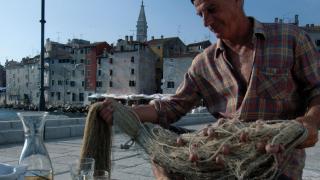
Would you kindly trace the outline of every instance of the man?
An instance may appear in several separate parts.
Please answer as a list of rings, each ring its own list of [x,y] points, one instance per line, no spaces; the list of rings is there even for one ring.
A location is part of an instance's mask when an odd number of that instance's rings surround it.
[[[195,7],[198,15],[202,17],[205,26],[209,28],[218,38],[217,43],[209,47],[195,58],[184,79],[177,91],[169,100],[154,101],[149,105],[133,107],[142,122],[152,122],[167,127],[189,111],[196,104],[203,99],[210,113],[217,118],[237,118],[244,121],[283,119],[296,120],[303,124],[308,130],[308,139],[295,150],[281,178],[286,179],[301,179],[305,158],[305,152],[303,148],[314,146],[317,141],[320,120],[316,117],[320,117],[320,62],[319,56],[307,34],[294,25],[280,24],[263,24],[254,19],[245,15],[243,8],[243,0],[191,0]],[[104,120],[111,122],[112,108],[109,101],[105,101],[105,107],[100,113]],[[155,165],[153,170],[157,179],[168,178],[163,170]]]

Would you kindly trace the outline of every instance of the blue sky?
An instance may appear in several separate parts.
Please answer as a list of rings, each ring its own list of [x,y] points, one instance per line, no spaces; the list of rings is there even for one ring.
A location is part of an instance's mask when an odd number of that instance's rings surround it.
[[[101,41],[106,41],[109,43],[113,43],[127,35],[131,35],[135,34],[135,28],[140,8],[141,0],[46,0],[46,24],[45,37],[62,43],[66,43],[68,39],[77,38],[83,38],[92,42]],[[20,61],[22,57],[33,56],[40,52],[40,15],[41,0],[10,0],[1,2],[0,9],[0,64],[4,65],[5,59],[12,59]],[[216,37],[203,27],[201,19],[195,15],[195,11],[189,0],[144,0],[146,14],[148,25],[148,36],[160,37],[162,34],[166,37],[179,36],[186,44],[210,38],[213,43]],[[299,14],[300,24],[304,25],[308,23],[320,24],[320,15],[319,11],[320,5],[320,0],[270,0],[266,1],[258,0],[246,0],[245,5],[246,14],[254,16],[261,21],[268,22],[272,22],[275,17],[284,18],[286,22],[292,20],[295,14]]]

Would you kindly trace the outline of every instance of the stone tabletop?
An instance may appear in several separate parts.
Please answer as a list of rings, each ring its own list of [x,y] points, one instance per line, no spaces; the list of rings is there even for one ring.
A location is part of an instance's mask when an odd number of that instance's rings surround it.
[[[151,169],[150,163],[147,156],[144,153],[138,146],[134,145],[129,149],[125,150],[120,148],[120,145],[126,142],[129,138],[127,136],[118,133],[114,137],[114,142],[112,148],[113,152],[112,173],[112,179],[127,180],[127,179],[134,180],[147,180],[154,179]],[[82,139],[80,138],[75,138],[71,139],[60,139],[52,141],[46,141],[45,144],[48,150],[54,169],[54,180],[67,180],[71,179],[68,165],[73,161],[79,157],[80,150]],[[307,159],[304,171],[304,179],[309,180],[320,179],[320,142],[315,147],[307,149]],[[17,144],[13,145],[8,145],[0,146],[0,162],[13,165],[17,165],[19,157],[23,144]],[[196,129],[204,125],[193,125],[186,128]]]

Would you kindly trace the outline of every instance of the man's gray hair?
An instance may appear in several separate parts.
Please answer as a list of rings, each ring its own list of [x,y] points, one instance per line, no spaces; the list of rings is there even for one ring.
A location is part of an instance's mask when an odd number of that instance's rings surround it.
[[[242,9],[244,6],[244,0],[242,0]],[[191,3],[194,4],[194,0],[191,0]]]

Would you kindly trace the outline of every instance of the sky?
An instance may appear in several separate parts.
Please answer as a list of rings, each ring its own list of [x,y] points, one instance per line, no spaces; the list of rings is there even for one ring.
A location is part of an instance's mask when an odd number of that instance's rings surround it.
[[[66,43],[68,39],[79,38],[95,42],[107,41],[110,44],[115,42],[120,38],[124,39],[125,35],[136,35],[136,26],[141,4],[141,0],[46,0],[45,29],[45,38],[62,43]],[[41,19],[41,0],[3,0],[0,6],[0,64],[4,65],[6,59],[19,61],[24,57],[32,57],[40,53],[41,32],[41,28],[39,20]],[[165,37],[179,36],[184,43],[187,44],[209,39],[212,43],[216,41],[214,34],[210,33],[203,25],[201,18],[196,15],[194,7],[189,0],[144,0],[145,10],[148,26],[148,40],[153,36],[158,39],[162,35]],[[295,14],[299,14],[300,25],[313,24],[320,25],[320,0],[245,0],[245,7],[246,14],[254,17],[263,22],[273,22],[275,17],[283,18],[287,22],[293,20]]]

